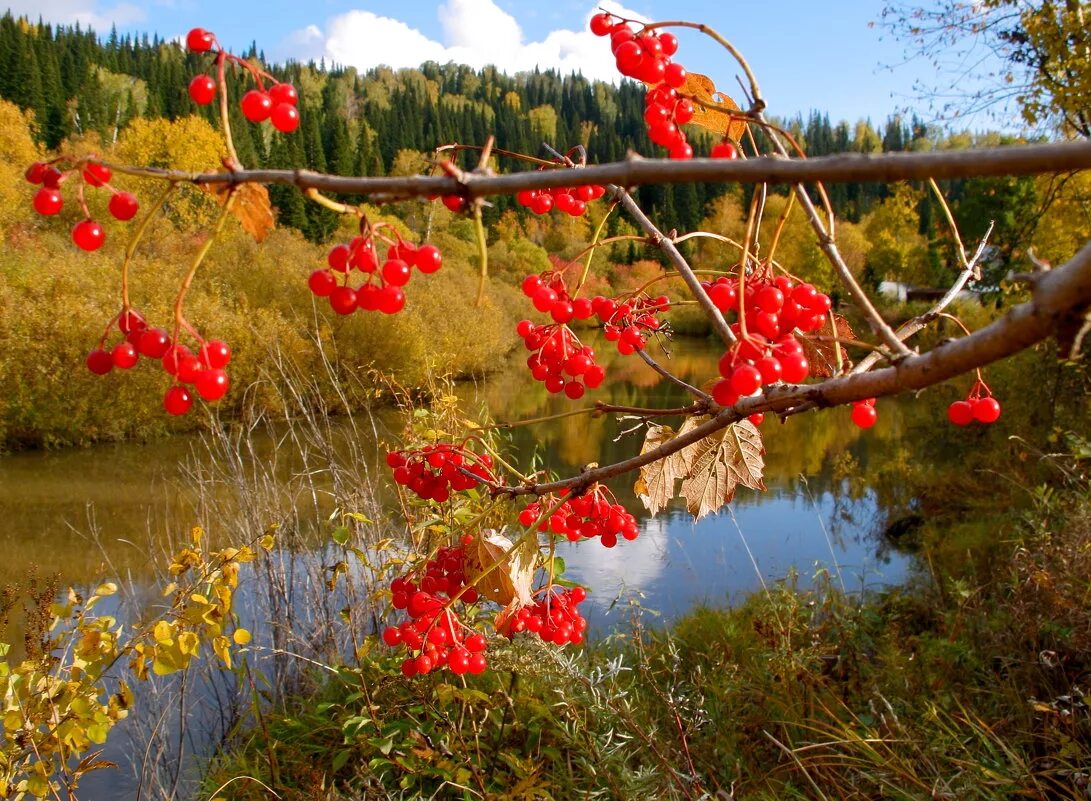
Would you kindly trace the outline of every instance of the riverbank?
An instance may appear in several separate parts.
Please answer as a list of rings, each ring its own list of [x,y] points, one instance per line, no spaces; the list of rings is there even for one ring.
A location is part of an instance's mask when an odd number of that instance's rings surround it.
[[[992,537],[977,543],[977,559],[958,565],[934,563],[963,526],[958,513],[932,523],[915,537],[924,572],[907,586],[864,596],[844,592],[830,572],[804,590],[791,578],[754,593],[737,608],[696,609],[665,629],[655,626],[635,607],[630,624],[603,641],[571,653],[521,639],[496,651],[487,674],[457,681],[445,673],[406,681],[380,644],[334,676],[313,673],[292,700],[247,730],[221,758],[206,784],[209,791],[235,776],[261,779],[286,799],[312,798],[316,786],[330,799],[367,797],[698,798],[720,793],[732,798],[1038,798],[1085,799],[1091,758],[1091,719],[1083,699],[1091,649],[1091,489],[1086,441],[1081,456],[1051,456],[1046,469],[1055,476],[998,506],[999,493],[977,499],[972,513],[991,528]],[[246,778],[237,780],[225,797],[264,799],[266,791]],[[1030,474],[1019,468],[1004,477],[1018,483]]]

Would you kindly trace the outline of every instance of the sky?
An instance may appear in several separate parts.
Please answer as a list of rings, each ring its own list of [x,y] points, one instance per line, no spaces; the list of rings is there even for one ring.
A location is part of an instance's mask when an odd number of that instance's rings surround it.
[[[11,13],[56,23],[89,25],[104,34],[115,24],[120,32],[156,33],[165,38],[181,37],[193,26],[213,31],[223,45],[234,51],[246,50],[253,41],[273,61],[319,59],[364,69],[383,63],[397,67],[416,66],[425,60],[458,61],[480,67],[490,62],[508,73],[537,67],[581,72],[588,77],[618,81],[607,43],[587,32],[587,21],[600,6],[632,17],[658,20],[677,19],[705,22],[731,40],[750,61],[773,115],[785,117],[815,109],[827,111],[833,122],[869,118],[878,123],[900,108],[919,108],[924,119],[931,119],[926,104],[916,99],[915,82],[928,79],[929,64],[922,60],[905,63],[903,46],[869,23],[879,18],[884,0],[838,0],[832,4],[803,0],[717,2],[686,0],[560,0],[533,3],[513,0],[309,0],[266,0],[262,3],[202,0],[17,0],[7,4]],[[720,46],[695,31],[679,31],[680,49],[675,58],[690,71],[709,75],[721,90],[738,99],[737,68]]]

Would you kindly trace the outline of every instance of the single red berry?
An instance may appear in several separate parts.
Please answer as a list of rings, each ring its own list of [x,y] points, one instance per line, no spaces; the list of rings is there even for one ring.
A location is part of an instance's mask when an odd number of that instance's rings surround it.
[[[328,297],[337,288],[336,279],[328,270],[321,269],[312,272],[308,280],[308,285],[312,293],[319,297]]]
[[[785,382],[792,383],[799,383],[806,379],[809,374],[809,363],[805,356],[801,353],[783,353],[779,358],[782,369],[782,378]]]
[[[137,213],[139,209],[139,203],[136,197],[130,193],[126,192],[118,192],[111,197],[108,207],[109,211],[114,218],[120,221],[127,221],[132,219]]]
[[[385,261],[382,268],[382,275],[386,283],[396,287],[400,287],[405,285],[409,282],[411,275],[410,266],[404,261],[400,259],[393,259]]]
[[[229,387],[229,380],[225,371],[221,369],[205,369],[196,378],[196,390],[205,401],[217,401],[225,395]]]
[[[600,13],[593,16],[590,21],[590,30],[596,36],[605,36],[609,34],[613,27],[613,19],[611,15],[607,13]]]
[[[439,270],[442,264],[442,255],[438,248],[430,244],[425,244],[416,249],[413,262],[422,273],[429,274],[434,273]]]
[[[349,315],[356,309],[358,300],[356,291],[350,287],[346,286],[338,286],[330,293],[329,298],[331,307],[338,315]]]
[[[47,188],[55,189],[59,188],[61,182],[65,175],[53,166],[47,166],[42,175],[42,185]]]
[[[187,384],[195,384],[200,376],[205,372],[205,368],[199,357],[192,353],[186,353],[178,362],[178,367],[176,376],[180,382]]]
[[[119,329],[122,333],[127,335],[131,333],[143,331],[147,326],[145,318],[139,311],[130,308],[125,310],[118,316],[118,325]]]
[[[126,341],[115,346],[111,352],[111,358],[115,367],[122,369],[130,369],[138,363],[139,359],[139,355],[136,348],[130,343]]]
[[[190,81],[188,88],[188,94],[195,103],[199,105],[206,105],[212,102],[215,97],[217,86],[215,80],[210,76],[206,74],[199,74]]]
[[[400,629],[394,626],[387,626],[382,633],[382,637],[385,644],[391,647],[395,647],[402,643],[402,634]]]
[[[967,426],[974,420],[974,407],[970,402],[961,400],[950,404],[947,411],[947,415],[950,422],[958,426]]]
[[[973,402],[973,416],[977,421],[988,424],[996,421],[1000,417],[1001,409],[999,402],[993,397],[980,398]]]
[[[143,331],[137,346],[140,354],[146,358],[161,359],[171,346],[171,338],[166,330],[159,328],[151,328]]]
[[[284,103],[294,106],[298,105],[298,95],[297,91],[293,85],[289,83],[278,83],[269,88],[269,95],[275,106]]]
[[[671,32],[659,32],[659,38],[662,54],[666,56],[672,56],[677,52],[678,46],[678,40]]]
[[[169,388],[164,397],[163,404],[166,411],[171,415],[178,416],[186,414],[192,406],[193,402],[192,396],[186,388],[180,385],[176,385]]]
[[[84,181],[91,186],[96,187],[100,187],[108,183],[112,176],[112,171],[103,164],[94,162],[85,163],[82,173]]]
[[[764,413],[756,413],[751,415],[747,418],[750,423],[755,426],[760,426],[763,422],[765,417]]]
[[[204,342],[199,351],[199,357],[203,364],[208,368],[217,369],[225,367],[231,361],[231,351],[229,346],[221,340],[215,339]]]
[[[720,406],[725,408],[732,406],[737,402],[739,397],[737,392],[733,388],[730,380],[724,379],[719,381],[713,386],[712,395],[714,401]]]
[[[446,195],[441,199],[445,207],[452,212],[457,213],[463,211],[466,207],[467,204],[464,198],[458,195]],[[551,199],[549,203],[553,203]]]
[[[713,158],[730,159],[734,159],[738,157],[738,152],[736,147],[730,142],[720,142],[711,148],[710,156]]]
[[[268,119],[273,110],[273,104],[268,94],[258,89],[251,89],[244,94],[240,102],[241,109],[245,117],[251,122],[258,123]]]
[[[739,365],[732,373],[730,380],[732,389],[738,396],[747,396],[752,394],[758,390],[762,384],[762,376],[759,370],[752,365],[746,364]]]
[[[394,314],[400,311],[405,305],[405,294],[398,286],[387,286],[382,289],[379,299],[379,311],[385,314]]]
[[[858,427],[865,430],[871,428],[876,423],[877,417],[877,413],[874,407],[865,403],[854,404],[851,416],[852,422]]]
[[[72,230],[72,240],[81,249],[88,252],[96,250],[104,244],[106,234],[100,224],[90,219],[86,219],[77,223]]]
[[[60,190],[43,187],[36,192],[33,199],[33,206],[38,213],[45,216],[49,216],[54,215],[60,212],[63,206],[63,198]]]
[[[664,72],[664,82],[673,88],[677,88],[681,87],[685,84],[688,73],[682,65],[674,61],[666,66]]]
[[[214,34],[202,28],[192,28],[187,35],[186,42],[188,49],[196,53],[202,53],[210,51],[214,44],[215,39]]]
[[[96,348],[89,353],[86,360],[86,364],[89,370],[98,375],[104,375],[110,372],[114,368],[114,363],[111,354],[100,348]]]
[[[194,355],[186,345],[174,344],[168,347],[161,360],[163,368],[169,375],[177,375],[181,365],[186,358]]]
[[[25,179],[32,184],[42,184],[50,166],[43,162],[33,162],[26,170],[24,174]]]
[[[351,251],[348,245],[340,244],[333,247],[329,252],[327,256],[327,262],[330,268],[343,273],[348,271],[349,265],[349,259],[351,255]]]
[[[274,127],[279,131],[283,133],[290,133],[296,130],[300,123],[300,115],[298,110],[293,104],[284,102],[274,106],[271,113],[271,120]]]

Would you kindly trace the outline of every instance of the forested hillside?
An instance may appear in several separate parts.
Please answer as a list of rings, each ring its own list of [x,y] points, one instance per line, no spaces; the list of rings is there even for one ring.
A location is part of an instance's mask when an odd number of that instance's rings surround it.
[[[284,137],[263,126],[245,125],[237,109],[236,142],[243,163],[254,166],[301,167],[334,172],[375,175],[416,170],[422,162],[404,151],[425,152],[442,143],[480,144],[492,132],[500,148],[543,156],[543,141],[563,150],[584,143],[593,162],[621,159],[630,148],[648,155],[660,151],[645,138],[643,87],[629,81],[616,86],[546,71],[507,76],[494,70],[428,63],[415,70],[374,69],[363,73],[334,65],[291,63],[267,66],[271,72],[301,88],[303,125],[300,135]],[[88,30],[30,23],[7,14],[0,20],[0,96],[35,114],[37,141],[50,150],[74,134],[96,133],[108,144],[134,119],[202,115],[212,121],[213,106],[198,107],[187,97],[188,80],[207,67],[200,58],[158,37],[100,36]],[[816,111],[784,121],[812,154],[909,150],[970,144],[970,137],[945,137],[919,120],[892,116],[878,127],[867,121],[833,123],[826,114]],[[657,216],[682,231],[697,228],[711,200],[727,191],[722,185],[643,188],[641,201]],[[327,238],[334,223],[322,209],[306,207],[299,197],[285,191],[275,193],[282,221],[318,241]],[[846,184],[829,187],[834,209],[849,221],[858,221],[891,193],[879,185]],[[932,225],[931,206],[924,202],[920,210],[920,232],[929,233]],[[487,221],[493,225],[513,202],[501,198],[491,210]],[[950,187],[957,203],[963,187]],[[252,48],[249,57],[264,61],[263,55]],[[241,83],[230,83],[237,94]]]

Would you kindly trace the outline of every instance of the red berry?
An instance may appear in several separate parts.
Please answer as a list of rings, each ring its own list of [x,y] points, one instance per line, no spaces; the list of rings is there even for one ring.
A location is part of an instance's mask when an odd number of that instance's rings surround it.
[[[210,76],[206,74],[199,74],[190,81],[188,88],[188,94],[195,103],[199,105],[206,105],[212,102],[215,97],[217,86],[215,80]]]
[[[391,647],[394,647],[402,643],[402,634],[400,629],[394,626],[390,626],[383,629],[382,637],[385,644]]]
[[[328,270],[321,269],[313,272],[308,279],[308,285],[312,293],[319,297],[328,297],[337,288],[336,279]]]
[[[134,332],[143,331],[147,326],[145,319],[141,313],[133,309],[126,309],[118,316],[118,325],[119,329],[122,333],[127,335]]]
[[[874,425],[877,419],[877,413],[874,407],[865,403],[855,403],[851,415],[852,422],[858,427],[862,429],[869,429]]]
[[[960,426],[967,426],[974,420],[974,407],[969,401],[955,401],[948,407],[947,414],[949,421],[955,425]]]
[[[733,406],[737,402],[739,397],[732,387],[731,380],[724,379],[719,381],[714,385],[712,393],[713,400],[720,406],[725,407]]]
[[[168,332],[160,328],[151,328],[143,331],[137,346],[140,354],[146,358],[161,359],[171,346],[171,340]]]
[[[137,213],[139,209],[139,203],[135,196],[127,192],[118,192],[111,197],[108,207],[109,211],[114,218],[120,221],[127,221],[132,219]]]
[[[590,21],[590,30],[596,36],[603,36],[608,35],[613,27],[613,19],[611,15],[607,13],[601,13],[593,16]]]
[[[176,375],[179,371],[181,365],[186,358],[193,356],[192,352],[184,345],[175,344],[168,347],[161,360],[163,368],[169,375]]]
[[[86,219],[77,223],[72,230],[72,240],[82,250],[90,252],[96,250],[102,246],[105,240],[105,233],[100,224],[90,219]]]
[[[202,28],[192,28],[187,35],[186,42],[188,49],[196,53],[202,53],[207,52],[212,49],[215,39],[214,35],[210,32]]]
[[[50,166],[43,162],[33,162],[26,170],[24,174],[25,179],[32,184],[42,184]]]
[[[999,402],[993,397],[980,398],[973,402],[973,417],[978,421],[986,424],[995,422],[999,418],[1001,410]]]
[[[439,270],[442,264],[442,255],[438,248],[430,244],[426,244],[417,248],[413,262],[418,269],[423,273],[428,274],[434,273]]]
[[[269,88],[269,95],[275,106],[284,103],[294,106],[298,105],[298,95],[297,91],[293,85],[288,83],[278,83]]]
[[[99,187],[104,185],[109,182],[112,176],[111,170],[103,164],[94,162],[85,163],[82,173],[83,178],[86,183],[94,187]]]
[[[273,110],[273,104],[268,94],[260,90],[253,89],[246,92],[241,99],[240,106],[245,117],[251,122],[258,123],[268,119]]]
[[[394,314],[404,308],[405,302],[405,294],[399,287],[393,286],[387,286],[382,289],[379,300],[379,311],[385,314]]]
[[[666,32],[662,32],[658,34],[663,55],[668,56],[672,56],[677,52],[678,46],[678,40],[672,33]]]
[[[163,404],[166,411],[171,415],[178,416],[187,413],[192,406],[193,400],[188,390],[184,387],[179,385],[174,385],[165,393]]]
[[[666,66],[664,72],[664,82],[673,88],[677,88],[681,87],[685,84],[687,76],[687,72],[681,64],[674,62]]]
[[[809,363],[805,356],[801,353],[786,353],[779,356],[782,369],[782,378],[785,382],[792,383],[799,383],[806,379],[809,373]]]
[[[409,265],[404,261],[400,259],[393,259],[385,261],[382,268],[382,275],[384,280],[389,284],[396,287],[402,287],[410,281],[411,274]]]
[[[100,348],[91,351],[88,355],[86,360],[86,364],[89,370],[98,375],[104,375],[113,369],[114,363],[111,354]]]
[[[220,340],[209,340],[202,345],[199,352],[199,357],[204,365],[209,368],[216,369],[225,367],[230,362],[231,356],[231,351],[229,346],[224,342]]]
[[[271,120],[274,127],[279,131],[283,133],[290,133],[296,130],[300,123],[300,115],[298,109],[291,103],[283,102],[274,106],[271,113]]]
[[[176,376],[180,382],[187,384],[194,384],[205,371],[204,366],[199,358],[192,353],[188,353],[179,359]]]
[[[720,142],[711,148],[710,156],[713,158],[730,159],[734,159],[738,157],[738,152],[736,147],[730,142]]]
[[[356,309],[358,300],[356,291],[350,287],[346,286],[338,286],[330,293],[329,299],[331,307],[338,315],[347,315],[352,313]]]
[[[59,170],[51,166],[47,166],[42,175],[42,184],[47,188],[55,189],[59,188],[60,183],[64,176]]]
[[[61,211],[63,204],[63,198],[60,190],[43,187],[36,192],[33,199],[33,206],[38,213],[45,216],[55,215]]]
[[[138,363],[139,359],[139,355],[136,349],[130,342],[122,342],[115,346],[111,352],[111,358],[115,367],[122,369],[130,369]]]
[[[758,390],[762,384],[762,375],[756,367],[748,364],[742,364],[732,372],[730,380],[732,389],[738,396],[747,396],[752,394]]]
[[[207,401],[214,401],[222,398],[229,388],[229,380],[225,371],[221,369],[205,369],[196,378],[196,389],[203,399]]]

